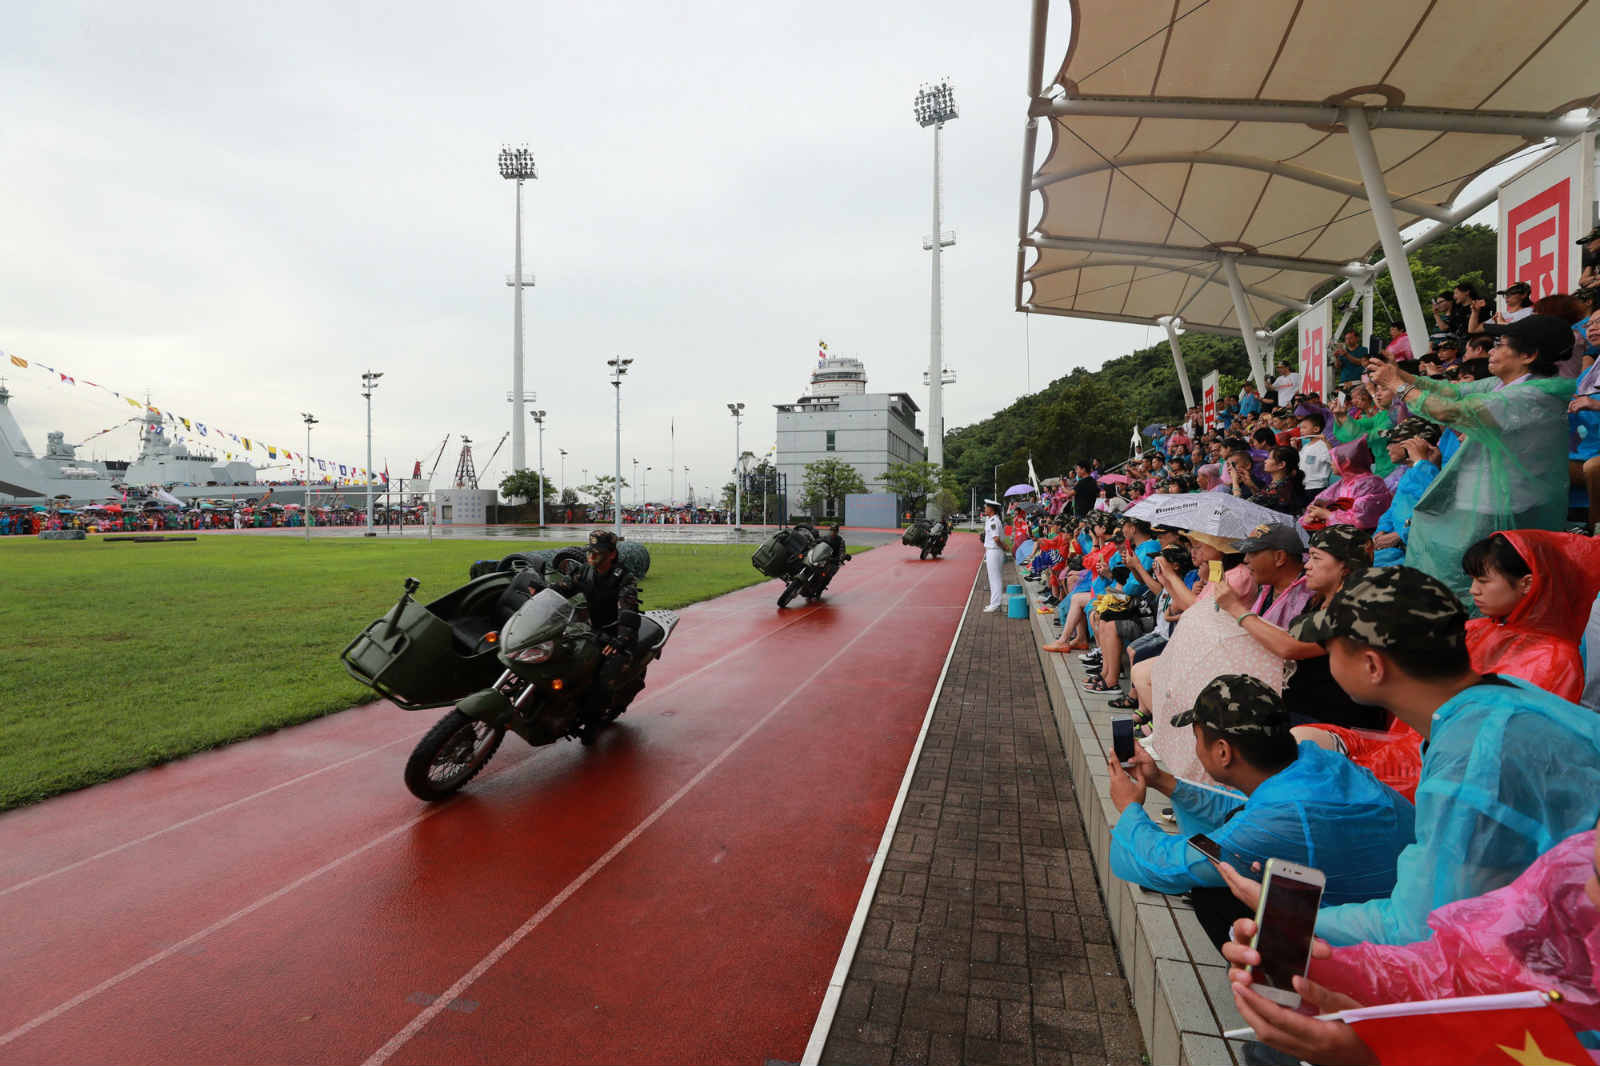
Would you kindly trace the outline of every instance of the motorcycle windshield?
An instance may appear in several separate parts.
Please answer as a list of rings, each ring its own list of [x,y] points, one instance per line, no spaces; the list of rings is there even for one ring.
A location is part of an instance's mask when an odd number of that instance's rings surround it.
[[[833,549],[828,543],[818,543],[809,549],[806,558],[808,564],[814,566],[823,566],[830,562],[833,556]]]
[[[515,652],[560,635],[576,616],[575,607],[564,595],[552,589],[546,589],[531,597],[506,623],[501,636],[501,647],[506,652]]]

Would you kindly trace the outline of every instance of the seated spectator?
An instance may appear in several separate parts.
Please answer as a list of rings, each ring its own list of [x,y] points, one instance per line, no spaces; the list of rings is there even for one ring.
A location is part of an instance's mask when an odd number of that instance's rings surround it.
[[[1153,573],[1158,570],[1157,559],[1166,548],[1180,548],[1178,531],[1165,527],[1156,531],[1143,522],[1130,520],[1123,530],[1136,550],[1123,553],[1123,559],[1131,574],[1122,592],[1129,598],[1129,608],[1114,612],[1098,612],[1099,618],[1091,621],[1095,636],[1095,647],[1079,659],[1091,672],[1081,687],[1085,692],[1120,695],[1121,654],[1124,648],[1155,629],[1161,597],[1168,594]]]
[[[1274,857],[1321,868],[1328,874],[1323,904],[1355,903],[1387,896],[1394,889],[1397,855],[1414,840],[1413,807],[1358,766],[1313,744],[1297,744],[1291,735],[1288,709],[1277,694],[1254,677],[1224,674],[1206,683],[1192,708],[1172,718],[1171,727],[1189,732],[1196,757],[1213,779],[1241,794],[1236,796],[1181,781],[1158,767],[1147,751],[1137,748],[1131,774],[1109,757],[1110,799],[1121,815],[1111,833],[1110,869],[1116,876],[1151,889],[1173,894],[1209,887],[1193,895],[1197,915],[1215,943],[1225,942],[1239,910],[1216,866],[1189,845],[1187,837],[1203,832],[1218,844],[1229,864],[1245,869]],[[1180,833],[1170,835],[1152,822],[1142,807],[1148,787],[1171,798]]]
[[[1438,444],[1441,434],[1439,425],[1412,416],[1388,432],[1386,445],[1391,457],[1402,470],[1393,490],[1390,506],[1379,519],[1373,538],[1375,553],[1373,564],[1383,566],[1398,565],[1404,561],[1411,516],[1416,503],[1441,470],[1442,459]]]
[[[1404,322],[1396,321],[1389,324],[1389,340],[1383,351],[1384,356],[1391,361],[1413,358],[1410,340],[1406,333]]]
[[[1582,696],[1585,674],[1579,644],[1600,588],[1600,543],[1589,537],[1542,531],[1503,531],[1473,545],[1465,554],[1462,568],[1472,577],[1471,597],[1482,616],[1467,622],[1466,637],[1473,670],[1521,678],[1574,703]]]
[[[1246,497],[1248,501],[1292,517],[1297,516],[1303,509],[1307,498],[1303,476],[1299,468],[1299,454],[1293,447],[1280,445],[1270,450],[1264,463],[1269,482]]]
[[[1554,842],[1590,827],[1600,816],[1600,717],[1520,680],[1480,674],[1471,667],[1466,640],[1466,612],[1451,590],[1438,580],[1410,567],[1374,568],[1356,575],[1320,610],[1297,621],[1290,631],[1296,639],[1325,645],[1334,677],[1354,701],[1387,708],[1428,742],[1417,791],[1416,842],[1400,856],[1396,885],[1389,898],[1323,909],[1317,931],[1332,944],[1413,942],[1428,935],[1427,916],[1432,909],[1504,886]],[[1230,869],[1230,885],[1248,906],[1260,888]]]
[[[1365,439],[1360,438],[1338,445],[1332,452],[1332,464],[1338,478],[1315,497],[1300,522],[1308,530],[1322,528],[1331,524],[1349,524],[1371,531],[1392,500],[1390,491],[1381,479],[1371,472],[1372,453]]]
[[[1569,483],[1585,490],[1588,498],[1588,525],[1591,532],[1600,525],[1600,360],[1594,360],[1578,379],[1574,396],[1568,404],[1569,452]],[[1588,345],[1600,345],[1600,315],[1591,314],[1586,321],[1585,334]]]
[[[1600,1048],[1600,833],[1593,827],[1557,843],[1511,883],[1493,891],[1439,907],[1427,917],[1428,938],[1402,945],[1358,944],[1336,948],[1321,940],[1314,941],[1308,978],[1294,979],[1305,1006],[1324,1014],[1365,1006],[1534,991],[1560,993],[1553,1005],[1587,1049]],[[1268,1000],[1253,990],[1245,967],[1260,965],[1259,953],[1247,945],[1258,931],[1253,918],[1237,920],[1229,943],[1223,945],[1235,1003],[1259,1040],[1300,1060],[1319,1063],[1376,1061],[1371,1049],[1342,1021],[1318,1019]],[[1414,1061],[1420,1064],[1459,1061],[1460,1048],[1439,1045]]]
[[[1353,728],[1383,728],[1389,718],[1383,711],[1355,704],[1333,680],[1325,650],[1320,644],[1296,640],[1288,631],[1294,622],[1324,605],[1351,574],[1371,566],[1371,536],[1353,526],[1331,526],[1312,534],[1309,549],[1305,550],[1304,574],[1286,588],[1283,582],[1300,572],[1301,547],[1293,529],[1275,526],[1240,545],[1253,575],[1265,588],[1252,607],[1227,588],[1218,589],[1216,606],[1272,654],[1292,664],[1283,691],[1295,726],[1324,723]],[[1268,588],[1280,590],[1278,602],[1264,607]]]
[[[1485,326],[1500,338],[1490,357],[1491,380],[1460,385],[1413,376],[1390,363],[1375,361],[1368,366],[1374,381],[1394,387],[1416,415],[1457,431],[1464,441],[1414,506],[1406,561],[1444,581],[1465,600],[1469,580],[1459,564],[1467,547],[1500,529],[1559,529],[1567,510],[1566,410],[1575,382],[1554,376],[1555,362],[1570,347],[1570,331],[1560,319],[1536,314],[1507,325]]]
[[[1300,441],[1300,468],[1304,476],[1304,489],[1311,494],[1319,493],[1333,479],[1330,446],[1324,435],[1327,423],[1325,414],[1319,409],[1304,405],[1295,411]]]
[[[1229,486],[1223,482],[1221,465],[1213,463],[1209,463],[1199,466],[1196,472],[1196,478],[1199,491],[1229,491]]]

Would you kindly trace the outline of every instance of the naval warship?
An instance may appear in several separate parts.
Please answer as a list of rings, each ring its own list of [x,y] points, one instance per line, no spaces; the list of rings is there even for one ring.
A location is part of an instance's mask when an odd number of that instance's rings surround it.
[[[245,461],[227,461],[192,453],[184,443],[171,439],[161,415],[147,409],[139,419],[140,452],[132,461],[82,459],[77,456],[78,446],[66,443],[62,431],[48,432],[43,455],[34,454],[11,408],[12,393],[0,383],[0,505],[35,504],[64,499],[75,505],[103,502],[159,487],[181,500],[216,499],[244,501],[259,496],[268,487],[257,481],[258,469]]]

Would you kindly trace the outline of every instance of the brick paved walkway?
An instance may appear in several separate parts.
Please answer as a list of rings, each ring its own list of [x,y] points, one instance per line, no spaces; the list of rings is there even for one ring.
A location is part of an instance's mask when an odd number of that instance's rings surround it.
[[[1144,1050],[1127,983],[1122,975],[1028,623],[979,610],[988,600],[987,581],[980,576],[821,1060],[863,1066],[986,1064],[1140,1063]]]

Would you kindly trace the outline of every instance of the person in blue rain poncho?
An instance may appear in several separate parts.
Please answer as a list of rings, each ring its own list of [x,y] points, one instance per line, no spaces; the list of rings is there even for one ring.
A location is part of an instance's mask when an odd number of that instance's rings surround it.
[[[1386,446],[1396,463],[1408,463],[1395,485],[1390,506],[1380,518],[1373,535],[1374,566],[1398,565],[1404,562],[1412,512],[1417,502],[1438,474],[1443,460],[1438,446],[1441,435],[1440,427],[1423,419],[1410,416],[1387,432]]]
[[[1334,679],[1356,702],[1384,707],[1421,734],[1426,743],[1416,797],[1415,842],[1400,854],[1393,892],[1384,898],[1323,908],[1316,931],[1331,944],[1404,944],[1429,938],[1428,913],[1448,903],[1489,892],[1511,882],[1540,855],[1565,838],[1593,826],[1600,813],[1600,716],[1522,681],[1473,671],[1466,643],[1466,610],[1445,583],[1414,568],[1402,566],[1358,571],[1323,608],[1296,621],[1290,631],[1296,639],[1325,645]],[[1231,865],[1223,871],[1239,900],[1251,906],[1260,886],[1240,876],[1246,868]]]
[[[1387,896],[1395,885],[1397,856],[1414,841],[1412,804],[1346,758],[1310,742],[1295,744],[1288,708],[1269,686],[1248,675],[1224,674],[1204,686],[1191,709],[1172,718],[1172,726],[1193,728],[1198,758],[1212,777],[1237,792],[1224,791],[1177,779],[1159,768],[1145,749],[1137,747],[1130,774],[1110,756],[1110,797],[1121,813],[1111,836],[1110,869],[1118,877],[1166,893],[1191,892],[1201,923],[1219,944],[1232,921],[1244,914],[1225,890],[1220,870],[1187,840],[1201,832],[1218,844],[1224,861],[1244,870],[1274,857],[1322,869],[1328,874],[1323,905],[1359,902]],[[1175,836],[1154,824],[1141,805],[1148,787],[1170,796],[1181,832]]]
[[[1463,443],[1413,506],[1406,562],[1442,580],[1465,602],[1471,580],[1461,568],[1461,556],[1470,545],[1502,529],[1560,529],[1566,517],[1568,489],[1567,411],[1575,382],[1556,376],[1557,362],[1571,353],[1573,342],[1569,326],[1556,316],[1534,314],[1505,325],[1485,325],[1484,330],[1499,337],[1489,356],[1490,378],[1463,384],[1410,375],[1391,362],[1373,359],[1368,369],[1375,384],[1396,389],[1396,395],[1415,415],[1458,431]]]

